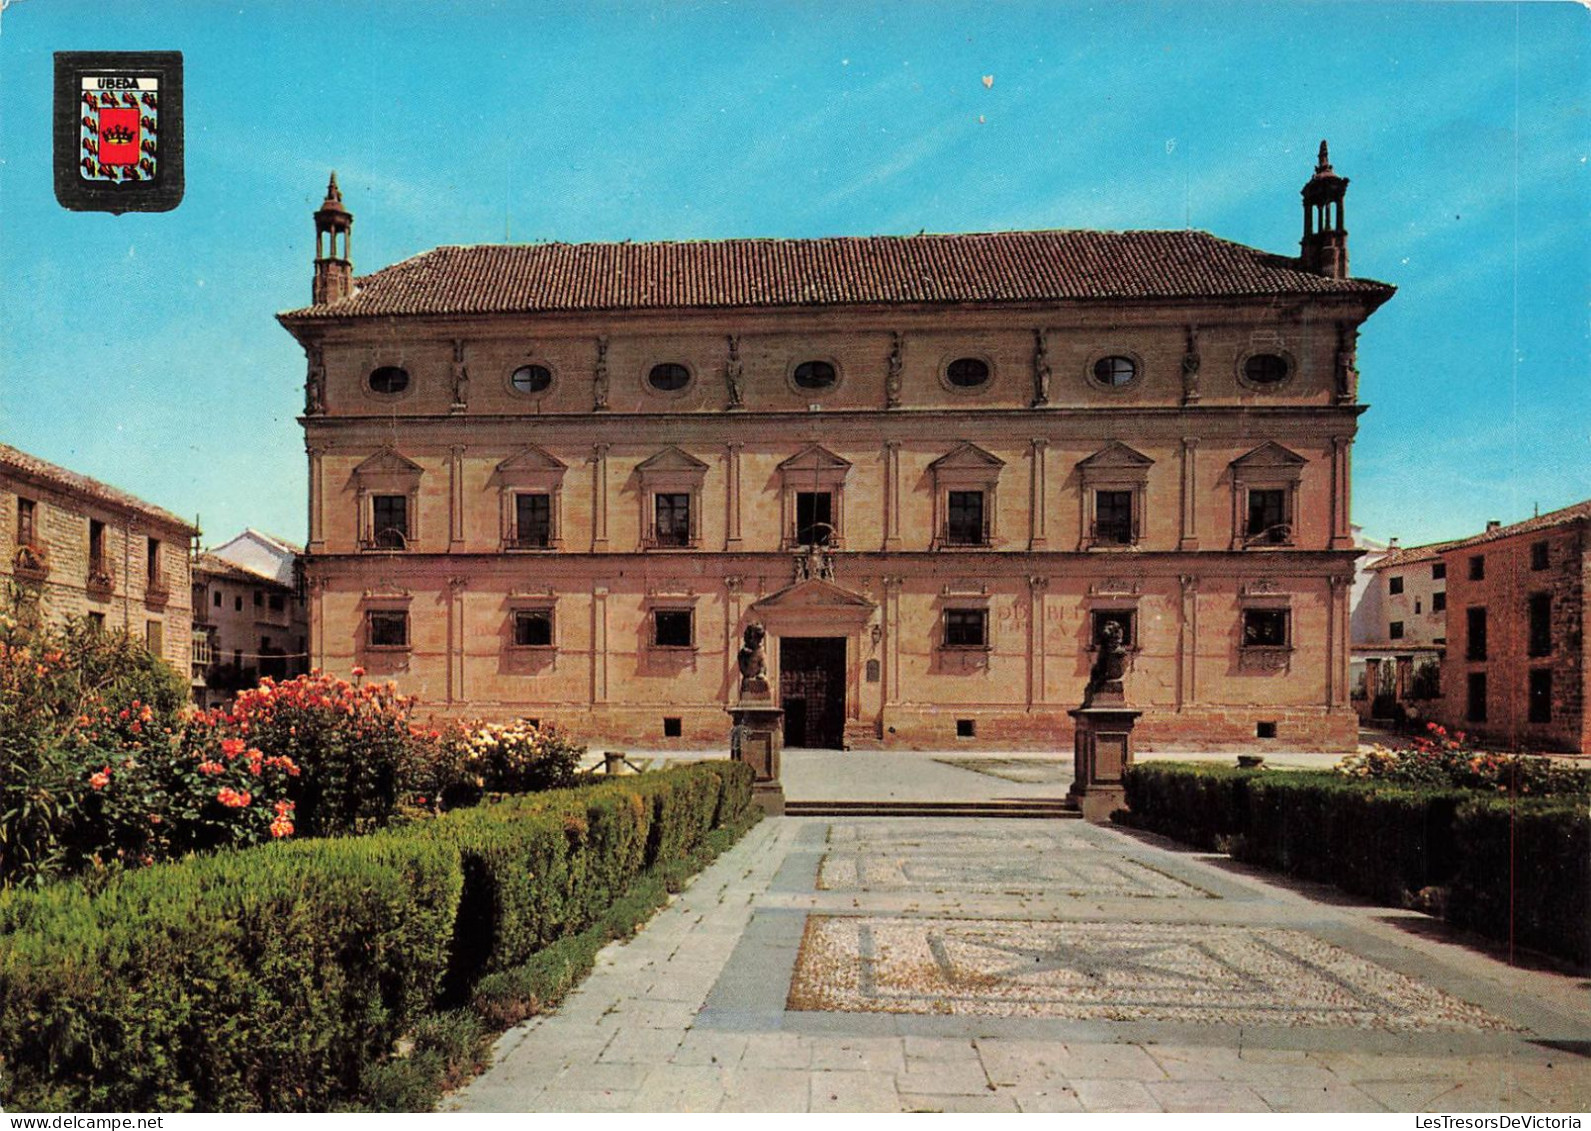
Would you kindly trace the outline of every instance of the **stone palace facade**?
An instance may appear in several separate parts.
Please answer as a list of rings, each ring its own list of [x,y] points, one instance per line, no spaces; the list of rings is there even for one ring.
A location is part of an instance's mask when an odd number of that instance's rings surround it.
[[[1305,190],[1301,256],[1277,256],[1194,231],[1047,231],[800,240],[442,247],[355,279],[348,247],[352,221],[334,179],[318,212],[313,305],[279,316],[309,356],[304,428],[310,468],[307,560],[312,666],[391,679],[441,713],[551,721],[591,739],[665,748],[723,745],[738,683],[736,651],[748,623],[767,627],[769,671],[792,747],[1064,747],[1103,624],[1120,623],[1132,658],[1125,685],[1145,746],[1352,748],[1357,720],[1349,700],[1350,454],[1359,413],[1355,345],[1360,326],[1394,288],[1348,276],[1344,189],[1323,146]]]

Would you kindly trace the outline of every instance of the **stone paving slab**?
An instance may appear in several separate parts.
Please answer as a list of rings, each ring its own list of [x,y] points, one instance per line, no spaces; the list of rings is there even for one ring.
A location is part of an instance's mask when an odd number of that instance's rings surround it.
[[[1060,822],[787,818],[764,821],[702,874],[630,943],[605,948],[591,977],[554,1014],[530,1020],[499,1040],[491,1069],[441,1105],[458,1111],[1586,1111],[1591,1105],[1591,1016],[1583,978],[1543,968],[1509,967],[1468,941],[1409,927],[1413,913],[1366,906],[1309,886],[1278,880],[1138,834]],[[825,1009],[791,1010],[790,995],[813,922],[856,937],[862,925],[884,923],[922,948],[934,977],[981,975],[980,994],[996,999],[1036,985],[1065,1008],[1055,1015],[853,1012],[855,1002],[823,1002]],[[1186,992],[1189,969],[1273,1009],[1299,1009],[1306,985],[1352,1007],[1302,1024],[1232,1023],[1232,1016],[1146,1017],[1133,992]],[[1108,865],[1129,878],[1145,867],[1173,882],[1155,896],[1054,891],[1055,859]],[[934,930],[968,947],[945,966],[925,941]],[[1245,958],[1279,946],[1283,970],[1258,978]],[[1079,1017],[1079,1002],[1141,1012],[1133,1019]],[[976,874],[1003,844],[1007,871],[995,885]],[[1385,1020],[1379,1029],[1345,1024],[1355,1011]]]

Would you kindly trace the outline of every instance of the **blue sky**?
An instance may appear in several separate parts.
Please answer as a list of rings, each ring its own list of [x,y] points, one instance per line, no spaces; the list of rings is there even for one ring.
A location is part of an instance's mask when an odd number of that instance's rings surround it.
[[[193,516],[217,544],[247,525],[303,539],[302,353],[271,316],[309,301],[312,213],[334,167],[354,215],[355,270],[365,273],[438,244],[976,231],[1021,228],[1197,228],[1278,253],[1296,254],[1302,186],[1323,136],[1350,185],[1347,206],[1353,272],[1400,287],[1361,335],[1363,419],[1355,452],[1355,519],[1373,536],[1420,543],[1591,498],[1591,14],[1577,4],[1387,3],[921,3],[287,4],[0,2],[0,439]],[[52,53],[59,50],[176,50],[185,54],[187,196],[175,212],[116,216],[61,210],[51,182]]]

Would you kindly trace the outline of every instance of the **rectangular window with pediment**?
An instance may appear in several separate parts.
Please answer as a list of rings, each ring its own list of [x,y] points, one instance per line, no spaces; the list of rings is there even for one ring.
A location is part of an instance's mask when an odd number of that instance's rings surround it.
[[[407,547],[409,536],[408,496],[402,495],[372,495],[371,500],[371,526],[373,547],[384,549],[403,549]]]
[[[530,493],[519,493],[514,496],[514,515],[513,546],[519,549],[546,549],[552,546],[552,495],[545,493]]]
[[[1095,495],[1094,543],[1099,544],[1129,545],[1135,541],[1135,529],[1133,509],[1133,492],[1129,490],[1099,490]]]
[[[946,542],[951,545],[970,546],[985,545],[988,541],[987,535],[985,497],[982,491],[951,490],[947,495]]]
[[[692,495],[685,492],[657,493],[654,497],[654,513],[653,544],[660,547],[688,547],[692,545]]]
[[[1245,529],[1246,538],[1250,543],[1269,544],[1284,544],[1290,540],[1291,533],[1287,515],[1287,490],[1279,488],[1250,489],[1247,498],[1247,519]]]
[[[796,492],[796,507],[795,544],[799,546],[814,545],[828,545],[832,543],[835,531],[832,493],[825,491]]]

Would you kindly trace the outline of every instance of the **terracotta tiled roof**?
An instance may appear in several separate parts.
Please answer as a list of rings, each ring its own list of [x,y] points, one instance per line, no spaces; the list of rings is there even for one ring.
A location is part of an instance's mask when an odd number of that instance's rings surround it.
[[[1501,539],[1535,532],[1575,522],[1591,520],[1591,499],[1562,509],[1544,514],[1510,525],[1501,527],[1452,543],[1446,549],[1460,549]]]
[[[440,314],[1001,302],[1350,294],[1383,303],[1395,288],[1372,280],[1327,278],[1300,269],[1296,261],[1194,231],[1032,231],[976,234],[666,242],[440,247],[360,278],[351,297],[286,313],[284,319]]]
[[[1440,560],[1441,552],[1456,544],[1456,540],[1411,547],[1392,549],[1378,560],[1369,564],[1366,569],[1381,570],[1408,566],[1424,562]]]
[[[196,581],[203,575],[215,576],[249,584],[279,586],[280,584],[275,578],[264,575],[219,557],[211,552],[202,552],[194,559],[193,572]]]
[[[191,523],[164,509],[149,503],[120,489],[64,468],[4,444],[0,444],[0,472],[10,469],[30,477],[53,485],[69,493],[78,494],[97,501],[152,517],[175,526],[190,535],[198,533],[198,528]]]

